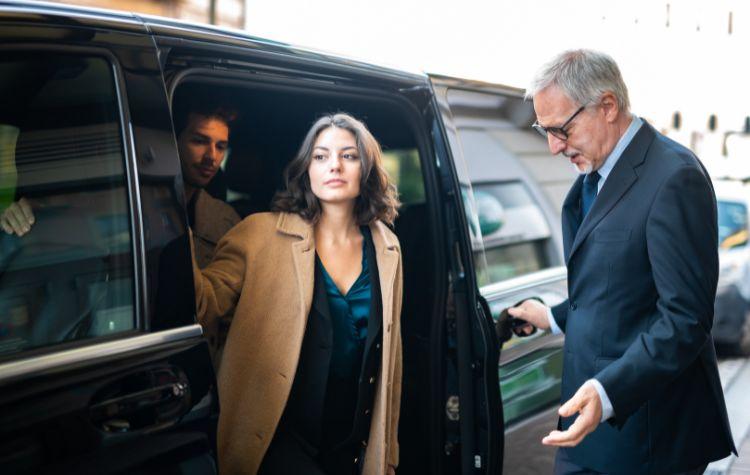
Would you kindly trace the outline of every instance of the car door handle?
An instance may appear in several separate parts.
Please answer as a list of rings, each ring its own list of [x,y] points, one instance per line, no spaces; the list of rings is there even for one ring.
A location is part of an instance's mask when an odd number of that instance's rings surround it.
[[[500,314],[495,324],[495,329],[501,344],[511,339],[514,334],[519,337],[526,337],[534,334],[538,331],[536,327],[521,319],[515,318],[510,315],[508,311],[509,308],[515,307],[527,300],[536,300],[542,303],[545,303],[540,297],[532,296],[523,299],[510,307],[504,309]],[[528,334],[523,332],[522,328],[530,325],[533,330]]]
[[[93,403],[89,407],[90,420],[103,431],[113,433],[127,432],[153,428],[176,422],[189,409],[190,390],[188,382],[171,372],[166,372],[169,377],[165,378],[165,370],[155,372],[159,375],[156,379],[150,374],[145,378],[141,375],[129,377],[139,382],[158,380],[158,384],[149,384],[144,388],[141,384],[133,388],[133,384],[122,383],[117,386],[118,391],[114,394],[110,391],[105,391],[106,397]]]

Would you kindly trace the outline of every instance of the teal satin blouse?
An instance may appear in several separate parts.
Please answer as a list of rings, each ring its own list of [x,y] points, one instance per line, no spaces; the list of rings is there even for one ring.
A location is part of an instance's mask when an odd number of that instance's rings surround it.
[[[362,270],[359,276],[345,295],[341,293],[319,259],[317,261],[322,273],[332,321],[333,337],[333,343],[330,369],[337,377],[347,379],[353,377],[358,373],[367,336],[367,331],[371,302],[371,287],[369,269],[366,254],[366,247],[367,233],[363,233]]]

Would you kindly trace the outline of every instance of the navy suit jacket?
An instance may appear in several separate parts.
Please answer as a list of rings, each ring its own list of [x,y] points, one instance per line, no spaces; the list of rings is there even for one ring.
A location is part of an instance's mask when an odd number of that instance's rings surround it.
[[[736,452],[732,439],[711,334],[718,270],[718,241],[716,204],[712,184],[703,166],[691,151],[660,134],[645,122],[610,173],[587,216],[580,222],[581,177],[575,182],[564,203],[562,215],[564,250],[568,272],[568,300],[551,309],[557,324],[566,334],[561,400],[566,402],[589,377],[598,379],[612,402],[615,416],[587,436],[580,445],[568,451],[572,460],[581,466],[608,473],[638,474],[642,473],[665,474],[691,469]],[[567,429],[575,417],[561,419],[561,427]]]

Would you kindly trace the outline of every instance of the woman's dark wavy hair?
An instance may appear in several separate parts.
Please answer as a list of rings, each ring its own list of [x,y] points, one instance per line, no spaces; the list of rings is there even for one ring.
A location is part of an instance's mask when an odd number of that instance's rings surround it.
[[[400,204],[395,186],[391,181],[382,163],[382,151],[377,141],[362,122],[345,113],[337,113],[332,115],[326,115],[316,120],[304,139],[295,158],[288,164],[284,172],[286,190],[276,193],[272,205],[272,210],[299,214],[309,222],[316,223],[320,218],[322,210],[318,199],[312,192],[308,171],[312,158],[313,147],[321,132],[332,127],[350,131],[355,136],[361,164],[360,194],[356,199],[354,210],[355,217],[359,225],[367,225],[376,220],[380,220],[389,225],[393,225]]]

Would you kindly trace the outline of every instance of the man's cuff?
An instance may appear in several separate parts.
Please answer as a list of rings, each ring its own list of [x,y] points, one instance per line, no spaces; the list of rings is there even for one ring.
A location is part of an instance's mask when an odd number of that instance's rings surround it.
[[[562,331],[555,321],[551,308],[552,307],[547,307],[547,315],[551,332],[555,335],[563,333],[562,332]]]
[[[590,379],[586,382],[590,382],[594,387],[599,395],[602,407],[602,413],[601,422],[603,422],[614,416],[614,412],[613,407],[609,398],[605,390],[601,384],[597,379]]]

